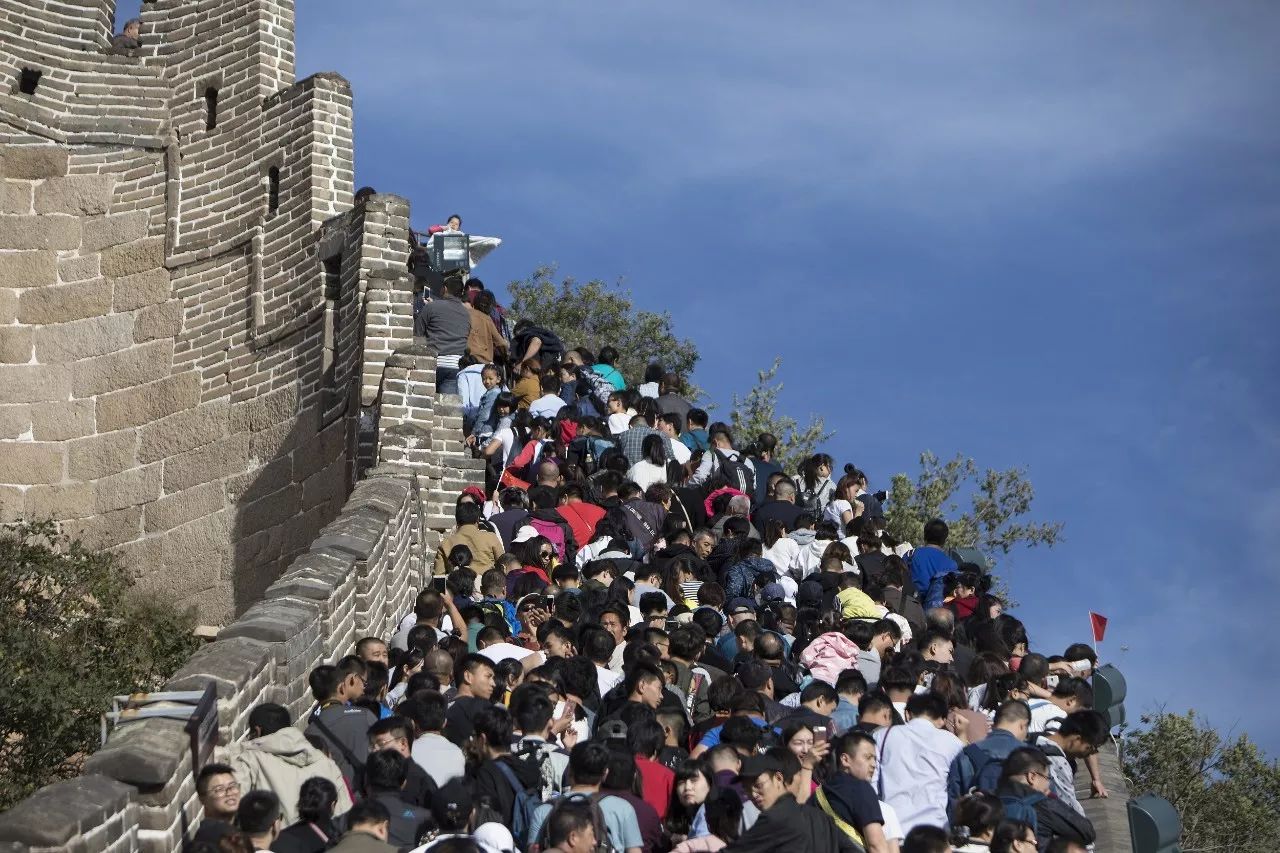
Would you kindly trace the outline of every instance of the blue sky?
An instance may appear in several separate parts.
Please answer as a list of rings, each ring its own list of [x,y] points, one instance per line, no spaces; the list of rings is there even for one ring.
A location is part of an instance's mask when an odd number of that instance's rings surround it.
[[[493,286],[523,276],[545,261],[580,279],[625,277],[640,307],[671,311],[678,332],[700,343],[699,384],[725,403],[777,355],[783,357],[784,407],[799,417],[818,412],[838,431],[828,450],[885,484],[894,471],[915,471],[918,452],[967,453],[987,467],[1026,466],[1037,488],[1037,516],[1066,522],[1066,541],[1056,549],[1020,552],[1005,565],[1035,645],[1051,653],[1086,637],[1089,608],[1112,619],[1103,653],[1129,675],[1129,711],[1196,706],[1220,727],[1248,730],[1277,756],[1280,736],[1267,722],[1279,670],[1265,626],[1280,592],[1280,402],[1276,386],[1280,204],[1279,7],[1266,2],[1095,4],[810,4],[792,9],[756,2],[673,4],[338,2],[306,0],[298,11],[299,75],[336,69],[353,83],[356,108],[357,182],[409,197],[419,228],[461,211],[471,232],[502,236],[506,243],[476,272]]]

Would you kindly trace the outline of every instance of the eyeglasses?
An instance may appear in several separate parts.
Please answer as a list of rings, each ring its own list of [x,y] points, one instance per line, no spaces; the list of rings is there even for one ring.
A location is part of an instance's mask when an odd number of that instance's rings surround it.
[[[208,793],[215,797],[220,797],[233,792],[238,792],[240,789],[238,782],[231,782],[225,784],[209,788]]]
[[[553,556],[554,552],[548,551],[543,551],[539,553],[540,559],[549,559]]]

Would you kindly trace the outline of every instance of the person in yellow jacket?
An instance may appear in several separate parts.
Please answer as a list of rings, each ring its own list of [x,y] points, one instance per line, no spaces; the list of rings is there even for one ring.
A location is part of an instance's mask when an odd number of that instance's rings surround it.
[[[466,545],[472,553],[470,568],[479,575],[493,567],[504,552],[503,543],[496,533],[478,527],[483,513],[478,504],[465,501],[458,504],[455,510],[456,529],[443,539],[437,549],[434,565],[434,575],[444,575],[449,572],[448,555],[456,545]]]

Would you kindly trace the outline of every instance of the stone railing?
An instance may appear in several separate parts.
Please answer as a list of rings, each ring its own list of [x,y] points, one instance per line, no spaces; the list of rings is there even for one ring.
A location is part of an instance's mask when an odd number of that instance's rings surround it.
[[[459,401],[434,395],[435,353],[419,345],[389,356],[377,427],[379,463],[357,484],[340,514],[266,591],[265,596],[202,648],[164,686],[164,690],[202,690],[211,681],[217,688],[221,745],[245,737],[249,710],[263,701],[283,704],[301,722],[312,703],[306,680],[311,669],[350,653],[356,640],[367,635],[388,636],[430,577],[436,545],[452,524],[452,500],[460,488],[483,481],[483,463],[468,456],[461,442]],[[86,759],[81,777],[50,785],[0,816],[0,853],[6,850],[173,853],[202,816],[196,796],[189,739],[180,721],[152,718],[118,725],[103,748]]]

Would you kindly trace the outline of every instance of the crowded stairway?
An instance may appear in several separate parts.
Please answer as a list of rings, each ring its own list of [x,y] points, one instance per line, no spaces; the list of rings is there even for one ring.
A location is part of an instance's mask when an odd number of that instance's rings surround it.
[[[453,495],[455,527],[437,545],[433,578],[390,636],[368,636],[309,673],[314,706],[301,722],[280,705],[262,704],[249,711],[249,737],[222,749],[195,781],[204,816],[187,841],[191,852],[511,853],[623,851],[858,851],[918,853],[1091,850],[1095,835],[1079,797],[1107,796],[1096,754],[1110,739],[1108,719],[1094,708],[1090,679],[1098,659],[1089,645],[1032,649],[1026,628],[992,589],[990,576],[949,547],[946,519],[930,519],[917,542],[897,541],[887,529],[886,498],[861,468],[816,452],[791,470],[777,458],[777,436],[739,436],[687,396],[686,378],[654,363],[639,376],[624,376],[615,346],[587,349],[525,319],[515,323],[482,282],[454,277],[414,304],[415,333],[437,352],[436,392],[461,397],[466,447],[486,464],[485,483]],[[1093,781],[1089,792],[1077,792],[1076,768]]]

